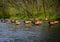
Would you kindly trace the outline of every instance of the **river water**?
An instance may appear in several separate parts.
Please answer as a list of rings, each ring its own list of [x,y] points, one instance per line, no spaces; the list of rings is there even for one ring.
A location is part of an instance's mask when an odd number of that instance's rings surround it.
[[[53,25],[50,26],[45,20],[40,26],[38,26],[31,24],[24,24],[22,19],[21,21],[20,19],[21,24],[19,25],[14,24],[10,22],[10,20],[9,18],[7,23],[4,23],[0,22],[0,42],[58,42],[59,40],[59,31],[60,23]]]

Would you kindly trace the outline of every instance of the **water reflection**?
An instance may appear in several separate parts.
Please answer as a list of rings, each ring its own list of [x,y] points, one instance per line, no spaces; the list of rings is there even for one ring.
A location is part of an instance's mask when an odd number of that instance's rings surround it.
[[[49,36],[48,41],[53,42],[58,42],[59,40],[59,33],[60,23],[57,24],[49,26]]]
[[[58,33],[60,33],[58,32],[59,31],[59,26],[60,24],[52,25],[50,27],[49,24],[47,22],[43,22],[43,24],[39,26],[37,26],[32,24],[24,24],[23,21],[21,20],[21,24],[20,25],[17,25],[13,23],[10,23],[10,21],[6,23],[2,23],[0,22],[0,42],[1,40],[5,40],[8,39],[8,40],[12,40],[13,41],[14,39],[19,39],[23,41],[23,40],[26,41],[26,42],[29,41],[29,42],[40,42],[41,41],[41,42],[48,42],[49,41],[49,42],[52,42],[53,39],[54,41],[57,40],[57,37],[58,37]],[[26,40],[28,40],[26,41]]]

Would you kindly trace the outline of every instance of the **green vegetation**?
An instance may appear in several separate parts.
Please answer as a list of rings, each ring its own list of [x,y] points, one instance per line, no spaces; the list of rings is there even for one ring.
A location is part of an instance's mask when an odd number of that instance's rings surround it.
[[[60,18],[60,14],[59,16],[60,13],[56,10],[60,9],[60,8],[56,8],[59,7],[58,4],[58,0],[3,0],[5,1],[0,0],[0,18],[5,18],[18,19],[27,19],[32,18],[45,19],[43,18],[47,17],[51,19]]]

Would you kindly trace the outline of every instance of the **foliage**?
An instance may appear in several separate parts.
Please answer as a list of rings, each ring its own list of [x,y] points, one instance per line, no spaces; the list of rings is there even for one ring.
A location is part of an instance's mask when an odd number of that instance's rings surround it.
[[[44,19],[45,17],[49,17],[51,19],[60,18],[60,15],[56,15],[59,14],[60,14],[58,11],[55,10],[59,10],[56,8],[60,6],[56,6],[58,5],[58,1],[56,0],[4,0],[4,2],[1,0],[0,1],[0,18],[7,18],[20,19],[26,19],[33,18]]]

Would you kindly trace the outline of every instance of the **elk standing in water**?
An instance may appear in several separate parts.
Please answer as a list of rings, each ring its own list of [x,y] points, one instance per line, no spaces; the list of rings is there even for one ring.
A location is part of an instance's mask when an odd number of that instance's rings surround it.
[[[16,21],[13,19],[12,18],[11,23],[14,23]]]
[[[27,20],[23,22],[26,24],[30,24],[31,22],[31,20]]]
[[[37,20],[39,19],[35,19],[31,22],[35,25],[41,25],[42,23],[42,21]]]
[[[19,25],[20,23],[19,19],[18,21],[17,19],[15,22],[16,25]]]
[[[4,19],[1,20],[2,23],[5,23],[9,20]]]

